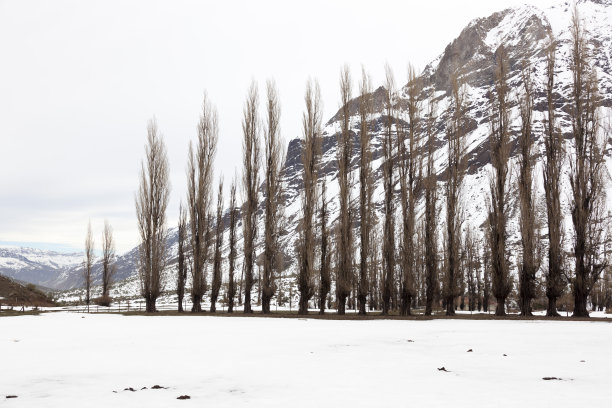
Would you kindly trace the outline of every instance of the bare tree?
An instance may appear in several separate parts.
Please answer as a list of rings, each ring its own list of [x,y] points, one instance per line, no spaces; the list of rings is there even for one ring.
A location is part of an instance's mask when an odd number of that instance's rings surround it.
[[[463,234],[463,238],[460,245],[460,255],[459,262],[460,266],[459,271],[459,309],[463,311],[465,308],[466,283],[467,259],[467,249],[466,247],[467,243],[465,239],[465,234]],[[456,304],[455,309],[458,308]]]
[[[430,98],[428,104],[427,133],[427,165],[424,183],[425,209],[425,240],[426,294],[425,315],[431,315],[436,287],[437,287],[438,264],[437,253],[438,248],[437,233],[437,220],[438,216],[437,207],[437,176],[434,157],[435,149],[435,136],[436,106],[433,98]]]
[[[85,287],[85,299],[88,313],[91,299],[92,272],[94,261],[94,243],[91,226],[91,222],[88,223],[88,228],[85,240],[85,258],[83,262],[83,275]]]
[[[381,268],[380,255],[380,237],[377,230],[377,220],[373,217],[371,230],[370,233],[370,240],[368,256],[369,269],[369,282],[368,286],[369,290],[369,311],[380,309],[380,287],[379,283],[380,281],[379,277]]]
[[[370,144],[370,123],[373,113],[373,105],[371,79],[364,69],[362,69],[362,78],[360,86],[359,113],[360,118],[359,153],[359,176],[360,194],[359,198],[360,208],[360,264],[358,294],[359,314],[366,315],[366,309],[367,297],[369,290],[369,285],[368,258],[370,255],[370,234],[373,215],[373,210],[372,197],[373,193],[372,172],[372,154]]]
[[[460,252],[460,234],[463,218],[461,199],[463,184],[467,161],[465,151],[464,130],[465,114],[464,95],[460,81],[459,73],[455,72],[451,78],[452,90],[451,116],[448,124],[447,137],[448,154],[447,158],[446,197],[446,228],[445,241],[446,247],[444,284],[443,289],[446,307],[446,315],[455,315],[454,302],[459,293],[458,282],[460,278],[459,258]]]
[[[465,238],[464,250],[465,256],[464,260],[465,270],[465,274],[467,282],[468,306],[468,311],[476,311],[477,289],[477,281],[476,274],[478,273],[477,258],[477,248],[475,240],[474,233],[471,228],[468,226],[465,233]]]
[[[331,255],[329,245],[329,234],[327,224],[328,220],[328,216],[326,192],[326,181],[325,177],[322,177],[321,186],[321,203],[319,211],[321,235],[320,260],[320,285],[319,289],[320,309],[319,314],[323,315],[325,312],[325,300],[326,300],[331,288]]]
[[[283,201],[281,177],[284,162],[279,123],[280,119],[280,103],[276,86],[271,80],[267,82],[267,123],[264,141],[266,166],[265,185],[266,195],[264,237],[264,258],[262,288],[262,313],[270,313],[270,302],[276,290],[276,282],[281,266],[278,262],[280,228],[282,199]]]
[[[416,294],[414,304],[418,309],[423,305],[426,298],[426,282],[425,243],[425,221],[423,217],[419,219],[416,229],[416,239],[415,244],[416,248],[415,257],[416,279]],[[421,169],[422,182],[424,183],[424,175],[422,174],[423,170]]]
[[[100,304],[103,305],[109,306],[111,302],[109,294],[113,278],[116,272],[116,267],[115,260],[116,254],[112,226],[105,219],[102,241],[102,298]]]
[[[338,176],[339,190],[339,233],[336,235],[338,239],[336,245],[338,249],[339,262],[337,266],[337,278],[336,285],[338,314],[345,314],[347,297],[350,295],[353,276],[352,237],[351,231],[352,221],[350,168],[350,162],[352,155],[352,140],[350,126],[350,118],[349,103],[351,99],[352,86],[350,72],[348,66],[344,66],[341,72],[340,79],[341,103],[341,130],[338,134],[337,143]]]
[[[170,194],[169,167],[166,148],[161,135],[158,131],[155,120],[150,120],[148,127],[148,136],[145,148],[146,159],[142,164],[140,178],[140,185],[135,199],[138,224],[141,241],[139,248],[139,271],[141,294],[145,299],[147,312],[156,312],[156,299],[160,294],[162,285],[163,271],[166,265],[166,211]]]
[[[221,286],[222,276],[222,261],[223,233],[224,229],[223,218],[223,209],[224,205],[223,190],[223,179],[220,178],[218,187],[215,229],[214,255],[213,262],[213,273],[210,298],[211,302],[210,311],[212,313],[216,312],[216,304]]]
[[[402,270],[401,300],[400,315],[411,315],[411,303],[417,292],[416,281],[415,236],[416,226],[415,207],[419,191],[422,185],[417,169],[421,170],[420,155],[418,151],[417,133],[421,112],[421,103],[420,99],[421,85],[413,66],[408,67],[408,83],[407,88],[408,98],[407,102],[409,127],[407,133],[401,121],[397,125],[398,163],[399,173],[402,223],[401,258],[400,266]]]
[[[485,240],[485,245],[483,249],[483,311],[489,313],[489,305],[491,290],[491,253],[490,244],[489,240]]]
[[[474,249],[476,269],[475,271],[476,283],[477,306],[477,310],[480,312],[482,310],[483,300],[483,284],[482,279],[481,272],[483,265],[481,261],[481,255],[480,248],[477,241]]]
[[[186,214],[181,203],[179,210],[178,233],[177,276],[177,288],[178,312],[183,313],[183,302],[185,293],[185,289],[187,277],[187,265],[188,261],[187,257],[188,249],[187,222]]]
[[[609,266],[604,272],[601,279],[598,280],[592,290],[591,295],[592,307],[592,311],[602,311],[606,310],[608,314],[612,311],[612,271]]]
[[[393,164],[393,148],[394,144],[392,130],[393,124],[395,120],[395,109],[393,105],[393,100],[395,89],[395,83],[393,73],[388,63],[385,67],[385,72],[386,76],[385,81],[386,94],[383,147],[383,175],[384,197],[384,222],[382,254],[383,269],[382,308],[382,315],[388,315],[391,305],[391,299],[393,288],[395,260],[395,248],[394,203],[393,199],[394,191]]]
[[[546,90],[548,115],[545,124],[544,144],[545,148],[545,158],[543,172],[544,189],[547,213],[548,238],[549,242],[548,251],[548,269],[545,274],[546,282],[546,295],[548,299],[547,316],[559,316],[557,309],[557,300],[563,293],[564,284],[562,279],[564,262],[562,246],[563,228],[560,199],[561,187],[560,180],[562,168],[564,147],[563,138],[556,125],[554,95],[554,78],[556,42],[551,33],[550,43],[547,48],[547,76]]]
[[[490,175],[489,218],[489,240],[491,245],[493,288],[493,293],[497,300],[496,315],[501,316],[505,315],[505,301],[512,288],[512,284],[509,273],[509,265],[507,253],[507,231],[506,227],[509,209],[507,189],[510,169],[508,165],[510,144],[509,122],[508,89],[507,79],[508,71],[508,55],[503,45],[496,50],[497,64],[495,75],[495,97],[492,101],[491,114],[490,153],[493,170]]]
[[[192,305],[192,312],[202,312],[201,302],[206,289],[206,275],[204,270],[209,258],[210,228],[210,208],[212,200],[212,185],[214,157],[215,157],[218,137],[218,118],[216,109],[212,105],[205,93],[197,129],[198,136],[195,152],[191,140],[189,146],[189,158],[187,170],[189,221],[191,231],[192,285],[191,291]]]
[[[574,297],[573,317],[588,317],[587,300],[591,290],[608,264],[607,258],[603,247],[607,236],[605,205],[605,189],[603,179],[605,141],[599,134],[599,125],[598,110],[600,103],[597,86],[597,77],[591,65],[586,34],[575,4],[570,29],[572,42],[571,69],[573,75],[571,110],[572,132],[575,150],[570,160],[570,182],[571,192],[570,205],[574,230],[575,273],[571,281]]]
[[[306,110],[303,115],[303,124],[304,146],[302,154],[303,174],[302,217],[298,250],[299,273],[298,280],[298,290],[300,294],[299,307],[299,314],[308,314],[308,302],[314,294],[313,272],[314,256],[313,220],[317,197],[316,192],[318,173],[319,150],[322,114],[320,91],[318,82],[309,81],[306,88],[305,99]]]
[[[253,272],[255,257],[255,242],[257,235],[257,218],[260,156],[260,140],[258,112],[259,97],[256,83],[252,82],[248,91],[243,113],[242,127],[243,131],[243,187],[244,201],[242,209],[244,254],[244,313],[252,313],[251,304],[251,292],[253,284]]]
[[[519,283],[519,297],[522,316],[531,316],[531,301],[536,297],[536,274],[540,265],[537,223],[533,174],[533,168],[535,164],[534,151],[533,153],[535,139],[532,133],[533,100],[530,67],[527,63],[523,63],[522,76],[524,94],[519,102],[521,125],[521,132],[518,139],[519,155],[518,162],[519,170],[518,185],[520,204],[520,227],[522,247],[521,262],[518,267]]]
[[[229,254],[228,291],[227,295],[228,299],[228,313],[232,313],[233,311],[235,295],[236,295],[235,279],[234,275],[235,271],[236,249],[236,228],[239,209],[237,208],[236,195],[236,181],[234,177],[230,189],[230,196],[229,215],[230,219],[229,230]]]

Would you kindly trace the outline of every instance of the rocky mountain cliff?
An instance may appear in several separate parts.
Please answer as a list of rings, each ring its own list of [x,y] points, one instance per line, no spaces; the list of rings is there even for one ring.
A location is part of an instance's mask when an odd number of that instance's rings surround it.
[[[545,86],[546,48],[549,42],[549,33],[553,33],[558,42],[556,69],[556,98],[558,124],[567,137],[571,130],[567,104],[570,100],[571,80],[570,63],[571,49],[569,28],[572,14],[572,2],[561,2],[545,11],[528,5],[504,10],[471,22],[419,76],[424,86],[422,97],[432,95],[438,107],[436,126],[438,130],[435,157],[439,180],[443,183],[446,160],[446,127],[451,93],[450,74],[456,68],[463,74],[465,98],[467,105],[466,143],[468,158],[468,174],[464,182],[463,200],[466,217],[466,224],[481,231],[486,217],[485,198],[489,190],[488,175],[491,168],[488,142],[489,130],[489,103],[493,85],[496,49],[503,44],[509,56],[509,81],[512,110],[512,142],[519,134],[518,99],[522,91],[521,70],[525,63],[529,64],[534,83],[535,107],[533,128],[536,139],[536,153],[540,163],[544,146],[542,136],[545,113]],[[601,115],[604,125],[610,122],[610,109],[612,102],[612,0],[584,0],[577,3],[589,38],[593,63],[597,72],[603,108]],[[334,224],[338,216],[338,201],[334,194],[337,187],[336,138],[340,128],[340,111],[325,126],[322,152],[323,172],[332,199],[330,220]],[[289,143],[286,180],[288,189],[287,210],[290,225],[295,227],[300,215],[299,189],[301,185],[301,139],[294,139]],[[383,189],[381,184],[383,103],[384,88],[375,90],[376,131],[372,138],[373,168],[377,175],[376,179],[374,199],[378,209],[382,209]],[[359,131],[358,103],[357,98],[349,103],[355,150]],[[407,90],[405,86],[397,92],[395,103],[400,112],[398,120],[407,120],[402,108],[406,101]],[[509,227],[511,245],[518,245],[518,225],[514,211]],[[353,199],[358,200],[358,162],[352,161]],[[283,245],[291,259],[295,258],[292,251],[296,234],[287,234]],[[610,184],[609,171],[612,167],[611,135],[607,136],[606,152],[608,173],[607,178]],[[563,180],[565,192],[569,193],[568,179],[566,175]],[[569,139],[565,149],[571,154],[573,147]],[[511,153],[511,165],[516,164],[516,152]],[[417,209],[420,218],[422,210],[422,200]],[[571,231],[571,223],[567,217],[567,231]]]

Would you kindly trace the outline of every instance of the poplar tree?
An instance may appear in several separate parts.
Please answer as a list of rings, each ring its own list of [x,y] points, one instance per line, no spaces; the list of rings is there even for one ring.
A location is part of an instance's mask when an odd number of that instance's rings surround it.
[[[308,313],[308,302],[314,294],[314,236],[313,231],[315,207],[316,209],[318,168],[322,114],[320,91],[318,83],[310,80],[307,84],[305,95],[305,109],[302,122],[303,128],[304,145],[302,155],[303,172],[302,177],[303,182],[302,199],[302,219],[299,227],[300,235],[298,242],[298,263],[299,267],[298,282],[298,290],[300,295],[299,304],[299,314],[304,315]]]
[[[210,302],[211,300],[210,312],[212,313],[216,312],[216,305],[221,286],[222,274],[222,253],[224,224],[223,223],[223,209],[224,205],[223,188],[223,179],[220,177],[217,195],[216,219],[214,231],[215,231],[215,236],[213,262],[213,273],[211,287]]]
[[[258,91],[256,83],[252,82],[248,91],[246,101],[244,106],[242,127],[243,131],[243,176],[242,180],[244,199],[242,210],[244,253],[244,314],[252,313],[251,304],[251,292],[253,284],[253,271],[255,260],[255,242],[257,235],[257,217],[260,155],[260,140],[258,110]]]
[[[212,200],[212,185],[214,157],[215,157],[218,137],[218,119],[217,112],[205,93],[202,105],[202,110],[197,128],[197,142],[195,147],[190,140],[189,147],[187,173],[187,186],[188,190],[187,203],[189,214],[191,261],[192,284],[191,288],[192,312],[202,312],[201,304],[202,298],[207,289],[205,268],[210,256],[210,208]]]
[[[447,162],[445,191],[446,197],[446,216],[445,247],[443,294],[446,306],[446,315],[455,315],[454,302],[459,293],[460,265],[460,245],[461,227],[463,223],[462,196],[463,183],[466,167],[465,141],[464,136],[465,108],[464,95],[458,72],[455,72],[451,78],[451,86],[452,98],[449,122],[447,126]]]
[[[512,284],[509,272],[509,264],[507,250],[507,224],[509,207],[508,202],[508,182],[510,178],[509,171],[509,153],[510,146],[508,94],[509,90],[507,81],[508,71],[508,58],[506,50],[503,45],[498,48],[496,53],[497,63],[494,82],[495,96],[491,103],[491,132],[489,137],[491,161],[493,170],[490,175],[490,192],[488,205],[489,231],[488,238],[491,246],[492,284],[492,290],[497,302],[496,315],[501,316],[505,315],[505,302],[512,289]]]
[[[340,80],[341,102],[341,130],[338,134],[337,141],[338,180],[339,186],[339,220],[336,246],[338,251],[338,260],[336,285],[338,314],[345,314],[347,297],[350,295],[353,276],[352,237],[351,229],[352,225],[353,211],[351,207],[351,197],[350,162],[352,155],[352,147],[349,104],[351,97],[352,83],[349,69],[346,65],[341,71]]]
[[[162,285],[163,271],[166,265],[166,241],[167,237],[166,222],[166,211],[170,194],[169,167],[166,148],[161,135],[158,131],[155,120],[150,120],[147,131],[147,144],[145,148],[145,159],[142,164],[140,176],[140,185],[135,199],[138,227],[141,240],[139,247],[139,273],[141,294],[145,299],[147,312],[156,312],[156,299],[160,296]]]
[[[270,302],[276,290],[276,281],[280,271],[280,252],[279,241],[281,218],[281,208],[283,199],[281,178],[282,174],[283,158],[282,146],[280,136],[280,103],[274,82],[268,81],[267,86],[266,114],[266,130],[264,136],[264,158],[266,163],[265,184],[265,213],[264,236],[264,255],[262,285],[262,313],[270,313]]]
[[[371,80],[368,74],[362,68],[362,78],[360,86],[359,111],[360,123],[359,146],[359,185],[360,189],[359,198],[360,232],[360,252],[358,298],[359,314],[366,315],[366,310],[367,298],[369,290],[369,260],[371,248],[370,242],[370,238],[373,220],[373,207],[372,198],[373,192],[372,177],[372,155],[370,141],[370,123],[373,113],[373,106]]]
[[[606,196],[603,174],[605,164],[604,157],[605,139],[599,135],[600,127],[598,113],[600,102],[596,73],[591,64],[586,33],[576,5],[575,4],[570,28],[572,51],[571,57],[572,87],[571,112],[572,134],[575,149],[570,161],[570,184],[571,190],[570,205],[574,235],[575,272],[571,280],[571,284],[574,297],[573,317],[589,317],[587,306],[587,299],[593,287],[608,264],[605,245],[608,238],[609,227],[605,210],[605,200]]]

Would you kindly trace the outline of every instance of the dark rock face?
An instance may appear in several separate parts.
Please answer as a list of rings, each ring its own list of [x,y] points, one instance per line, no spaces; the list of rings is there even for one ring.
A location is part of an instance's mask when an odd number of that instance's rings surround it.
[[[492,87],[495,64],[495,50],[486,44],[486,38],[490,31],[497,28],[509,15],[516,13],[516,9],[507,9],[487,17],[475,20],[466,27],[456,39],[449,44],[437,62],[426,67],[420,78],[424,86],[423,99],[432,91],[444,93],[436,99],[440,101],[450,96],[451,90],[450,75],[457,68],[462,72],[466,84],[471,87],[488,90]],[[545,57],[544,48],[536,46],[547,39],[551,26],[534,7],[527,7],[526,13],[531,12],[522,22],[514,36],[507,48],[514,87],[518,86],[522,61]],[[298,175],[302,172],[301,155],[302,145],[300,139],[294,139],[289,144],[287,152],[286,176],[289,190],[300,189],[302,185]],[[373,93],[375,111],[379,114],[374,125],[374,134],[372,138],[373,160],[382,157],[382,145],[380,137],[385,121],[383,114],[387,91],[381,86]],[[470,105],[467,109],[470,113],[464,130],[467,134],[488,123],[488,112],[481,106]],[[470,155],[469,170],[472,174],[479,168],[489,162],[488,149],[488,141],[477,145]],[[336,136],[325,132],[322,143],[322,157],[335,155]],[[445,126],[448,119],[446,112],[442,112],[438,124],[439,135],[435,149],[443,148],[445,144]],[[323,161],[320,175],[328,176],[337,171],[337,163],[333,161]],[[335,128],[339,129],[338,123],[341,118],[341,109],[326,123],[326,130]],[[353,117],[357,115],[361,97],[357,97],[349,102],[349,111]],[[357,152],[359,145],[358,133],[354,133],[353,153]],[[352,169],[356,171],[357,155],[352,159]],[[400,97],[396,106],[401,108],[406,103]],[[404,126],[409,124],[402,120]]]
[[[387,98],[386,94],[387,90],[382,86],[380,86],[372,93],[373,109],[377,112],[382,112],[384,108],[385,102]],[[361,97],[359,96],[349,101],[349,112],[351,116],[357,115],[359,111],[359,105],[361,101]],[[330,125],[335,123],[339,121],[342,116],[341,109],[339,109],[337,113],[325,124]]]

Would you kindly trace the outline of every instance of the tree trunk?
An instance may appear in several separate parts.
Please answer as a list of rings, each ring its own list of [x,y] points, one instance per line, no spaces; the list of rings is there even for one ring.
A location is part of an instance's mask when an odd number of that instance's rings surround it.
[[[430,316],[432,315],[432,311],[433,299],[430,299],[429,296],[427,296],[425,310],[424,315],[426,316]]]
[[[531,298],[525,297],[524,296],[521,300],[521,306],[520,304],[521,311],[520,315],[523,316],[533,316],[531,309]]]
[[[298,314],[303,315],[307,315],[308,313],[308,301],[307,297],[303,296],[300,296],[299,303],[299,309]]]
[[[587,307],[587,296],[585,291],[579,291],[575,289],[574,298],[574,306],[573,317],[587,318],[590,317]]]
[[[451,297],[447,297],[445,301],[446,305],[446,316],[455,316],[454,297],[450,296]]]
[[[271,291],[273,290],[264,288],[263,290],[262,288],[262,303],[261,301],[262,307],[262,313],[265,314],[269,314],[270,312],[270,306],[272,295]]]
[[[346,310],[346,302],[347,296],[344,294],[338,294],[338,298],[337,303],[338,301],[337,309],[337,313],[340,315],[344,315]]]
[[[197,298],[192,298],[193,305],[192,306],[191,312],[194,313],[198,313],[202,312],[201,303],[201,299],[196,297]]]
[[[497,300],[497,304],[495,314],[497,316],[506,316],[505,307],[505,298],[496,298]]]
[[[548,299],[548,304],[546,316],[551,317],[556,317],[560,316],[560,315],[557,310],[557,303],[556,305],[557,300],[557,296],[549,296]]]
[[[246,286],[248,285],[245,285],[244,304],[244,312],[245,314],[250,313],[252,313],[251,304],[251,295],[250,290],[248,291],[246,290]]]
[[[400,315],[403,316],[410,316],[411,314],[411,310],[412,296],[404,289],[402,292],[401,298]]]
[[[156,299],[152,298],[147,298],[146,301],[146,312],[149,313],[153,313],[157,311],[156,308]]]

